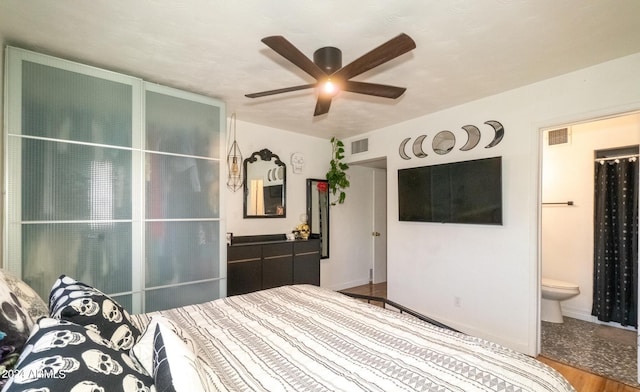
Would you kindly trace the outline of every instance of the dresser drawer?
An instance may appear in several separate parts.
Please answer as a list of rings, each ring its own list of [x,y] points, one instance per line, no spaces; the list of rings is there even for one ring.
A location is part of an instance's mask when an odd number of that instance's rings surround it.
[[[227,259],[229,263],[252,261],[260,260],[262,256],[262,246],[250,245],[252,246],[247,246],[227,247]]]

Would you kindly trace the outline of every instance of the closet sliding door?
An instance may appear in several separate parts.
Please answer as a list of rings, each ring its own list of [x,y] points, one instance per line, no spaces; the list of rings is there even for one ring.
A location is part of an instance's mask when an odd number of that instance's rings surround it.
[[[112,296],[130,311],[137,312],[164,309],[168,307],[218,298],[225,293],[221,261],[219,199],[220,141],[224,124],[224,106],[217,101],[168,89],[152,87],[145,92],[145,83],[139,79],[15,48],[8,48],[6,56],[5,185],[4,267],[20,276],[46,300],[52,284],[59,275],[65,274],[94,286]]]
[[[221,107],[213,105],[211,99],[159,86],[147,84],[145,93],[146,125],[145,175],[146,179],[146,213],[145,228],[146,242],[145,287],[146,311],[151,311],[207,301],[224,295],[225,288],[220,285],[221,271],[227,265],[219,261],[227,259],[221,254],[226,247],[221,247],[220,210],[220,183],[221,131],[224,127],[225,122]]]

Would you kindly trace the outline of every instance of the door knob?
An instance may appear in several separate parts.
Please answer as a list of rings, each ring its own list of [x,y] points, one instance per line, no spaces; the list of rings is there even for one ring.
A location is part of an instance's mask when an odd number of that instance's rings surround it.
[[[372,232],[372,235],[378,237],[382,234],[378,232]]]

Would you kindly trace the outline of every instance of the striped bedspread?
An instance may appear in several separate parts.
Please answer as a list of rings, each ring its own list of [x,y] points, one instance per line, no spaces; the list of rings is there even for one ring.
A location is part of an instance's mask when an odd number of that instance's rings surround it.
[[[137,316],[137,321],[143,325],[155,314],[161,313],[174,321],[191,335],[202,359],[207,363],[209,376],[218,389],[224,391],[458,391],[573,391],[571,385],[555,370],[534,359],[485,340],[437,328],[410,316],[373,306],[329,290],[307,285],[287,286],[180,308]]]

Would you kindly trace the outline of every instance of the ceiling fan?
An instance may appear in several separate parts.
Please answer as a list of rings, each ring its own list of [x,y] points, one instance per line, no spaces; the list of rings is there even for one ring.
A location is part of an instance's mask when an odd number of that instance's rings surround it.
[[[320,87],[314,114],[316,116],[328,113],[332,99],[340,90],[369,95],[395,99],[402,95],[406,90],[406,88],[380,84],[354,81],[350,79],[416,48],[415,42],[407,35],[403,33],[397,36],[363,55],[342,68],[342,52],[336,47],[324,47],[314,51],[313,62],[292,44],[282,36],[273,36],[265,37],[261,41],[289,61],[316,79],[315,83],[301,85],[249,94],[244,95],[250,99],[311,88]]]

